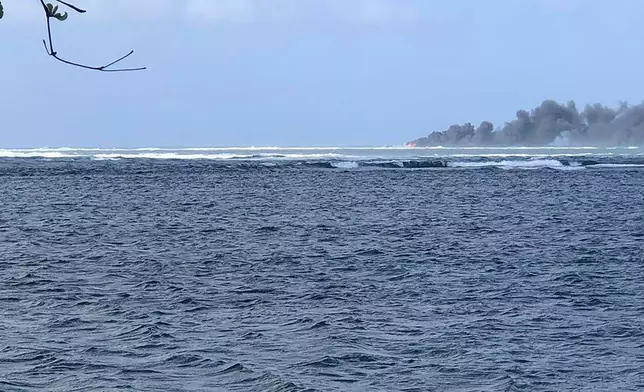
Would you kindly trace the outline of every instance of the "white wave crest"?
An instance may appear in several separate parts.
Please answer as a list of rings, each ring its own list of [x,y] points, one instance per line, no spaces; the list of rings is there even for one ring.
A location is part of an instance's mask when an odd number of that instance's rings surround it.
[[[474,162],[461,161],[453,162],[449,162],[447,166],[462,168],[477,168],[496,167],[504,169],[529,169],[550,168],[564,170],[569,170],[582,169],[583,167],[576,165],[567,166],[558,160],[538,159],[533,160],[510,160],[496,161]]]
[[[331,165],[336,168],[345,169],[352,169],[360,167],[358,166],[360,165],[356,162],[352,161],[342,161],[338,162],[333,162]]]
[[[402,168],[404,167],[404,165],[403,161],[399,160],[376,160],[372,162],[372,163],[376,165],[393,165]]]
[[[95,159],[167,159],[190,160],[258,160],[263,161],[296,160],[310,160],[351,159],[361,159],[361,157],[334,153],[318,153],[304,154],[300,153],[278,154],[265,153],[251,154],[227,153],[212,153],[204,152],[200,153],[184,150],[177,152],[165,152],[159,151],[141,152],[141,149],[136,151],[129,151],[106,153],[100,153],[89,155]]]
[[[51,159],[64,158],[72,158],[79,156],[75,154],[66,154],[61,152],[55,151],[28,151],[6,150],[0,150],[0,158],[47,158]]]
[[[120,153],[100,154],[96,154],[91,157],[98,160],[119,159],[170,159],[193,160],[207,160],[205,159],[215,160],[238,159],[251,158],[251,155],[220,154],[191,154],[169,153]]]
[[[644,164],[638,164],[632,163],[634,164],[622,163],[607,163],[603,164],[597,164],[590,166],[593,168],[644,168]]]
[[[116,148],[82,148],[62,147],[58,148],[0,149],[0,158],[86,159],[101,160],[135,159],[182,160],[240,160],[270,162],[296,161],[361,162],[368,161],[403,166],[402,162],[430,159],[444,159],[455,162],[449,165],[456,167],[478,167],[497,166],[507,168],[521,167],[526,168],[539,167],[568,168],[555,160],[559,157],[568,160],[583,156],[589,159],[596,157],[629,157],[643,155],[642,150],[632,146],[617,149],[592,147],[539,147],[521,148],[475,147],[453,148],[440,147],[434,148],[368,147],[210,147],[176,148],[146,147],[132,149]],[[481,158],[487,158],[487,162],[480,162]]]

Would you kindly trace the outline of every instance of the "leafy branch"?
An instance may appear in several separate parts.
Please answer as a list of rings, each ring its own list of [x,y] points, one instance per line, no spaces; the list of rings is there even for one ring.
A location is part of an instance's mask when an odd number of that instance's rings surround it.
[[[92,70],[107,72],[116,72],[135,71],[147,69],[145,67],[131,68],[115,68],[117,69],[109,68],[133,54],[135,52],[132,50],[127,54],[103,66],[90,66],[66,60],[58,56],[57,52],[54,49],[52,37],[50,20],[54,18],[60,21],[66,20],[68,15],[67,12],[63,14],[58,13],[58,6],[54,6],[50,3],[45,4],[44,0],[40,0],[46,15],[47,28],[48,32],[49,47],[47,46],[47,42],[43,39],[43,43],[48,54],[59,61],[69,65]],[[61,3],[79,13],[84,13],[87,11],[61,0],[57,0],[57,2]]]
[[[69,65],[91,70],[106,72],[120,72],[146,70],[146,67],[128,68],[111,68],[115,65],[133,54],[133,50],[121,57],[107,64],[100,66],[91,66],[71,61],[61,58],[55,50],[52,37],[51,19],[55,19],[59,21],[65,21],[68,17],[68,12],[59,12],[59,6],[40,0],[42,6],[46,16],[47,34],[47,40],[43,40],[44,47],[49,55],[59,61]],[[74,5],[62,0],[55,1],[79,13],[84,13],[87,11]],[[2,0],[0,0],[0,19],[4,16],[4,12],[2,4]]]

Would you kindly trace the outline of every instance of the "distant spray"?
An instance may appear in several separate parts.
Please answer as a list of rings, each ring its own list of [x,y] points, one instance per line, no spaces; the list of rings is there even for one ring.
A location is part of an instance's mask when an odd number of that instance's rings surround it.
[[[564,105],[551,100],[544,100],[541,105],[530,112],[523,110],[518,111],[515,119],[496,129],[492,123],[484,121],[477,128],[470,123],[462,125],[452,125],[447,130],[432,132],[428,136],[409,142],[408,145],[421,147],[428,146],[606,146],[644,145],[644,104],[630,106],[624,102],[615,109],[598,104],[588,105],[580,113],[572,100]]]

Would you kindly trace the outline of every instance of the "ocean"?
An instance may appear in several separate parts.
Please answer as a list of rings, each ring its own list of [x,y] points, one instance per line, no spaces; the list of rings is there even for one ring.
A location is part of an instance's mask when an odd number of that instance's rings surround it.
[[[0,391],[7,391],[543,391],[644,391],[644,147],[610,148],[302,148],[76,149],[72,148],[0,149]]]

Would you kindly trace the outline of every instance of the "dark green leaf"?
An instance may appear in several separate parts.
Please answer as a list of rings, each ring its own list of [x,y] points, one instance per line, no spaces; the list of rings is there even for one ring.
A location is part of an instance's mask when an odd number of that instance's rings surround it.
[[[60,21],[63,21],[67,19],[68,15],[67,11],[66,13],[65,11],[64,14],[62,14],[58,13],[53,16]]]
[[[0,0],[0,20],[3,17],[4,13],[2,3]]]

